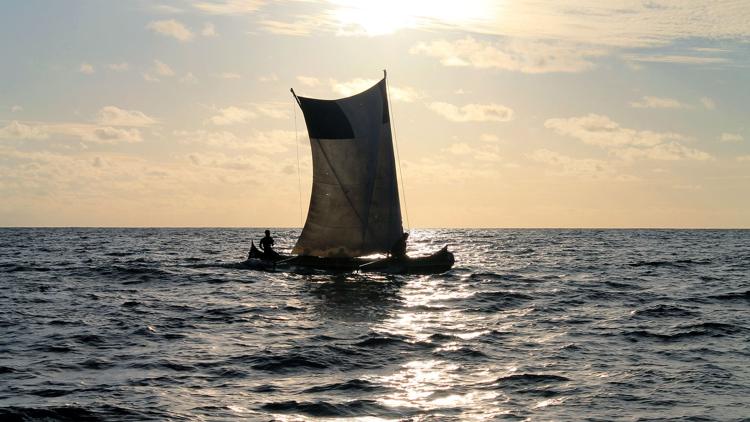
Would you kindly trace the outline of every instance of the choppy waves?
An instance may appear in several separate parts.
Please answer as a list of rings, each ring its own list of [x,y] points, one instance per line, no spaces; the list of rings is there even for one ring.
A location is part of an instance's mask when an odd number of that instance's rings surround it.
[[[415,230],[411,237],[416,252],[428,253],[448,243],[458,254],[454,270],[435,276],[257,272],[241,266],[250,238],[261,236],[261,230],[215,229],[3,229],[0,246],[0,420],[246,420],[357,418],[431,420],[539,419],[546,420],[741,420],[750,414],[750,322],[750,231],[588,230]],[[290,247],[296,236],[295,230],[276,233],[281,247]]]

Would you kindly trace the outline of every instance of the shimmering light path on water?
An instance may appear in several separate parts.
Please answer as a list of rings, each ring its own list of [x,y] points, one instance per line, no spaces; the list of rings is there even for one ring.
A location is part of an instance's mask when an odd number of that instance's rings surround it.
[[[592,230],[414,230],[410,254],[429,253],[448,243],[457,256],[457,266],[447,274],[428,276],[391,276],[366,274],[268,273],[238,269],[251,239],[260,239],[261,229],[1,229],[0,244],[0,417],[210,420],[289,420],[339,418],[438,420],[526,419],[557,420],[657,420],[688,418],[696,420],[741,420],[750,414],[750,231]],[[298,232],[284,229],[275,233],[281,248],[290,248]]]

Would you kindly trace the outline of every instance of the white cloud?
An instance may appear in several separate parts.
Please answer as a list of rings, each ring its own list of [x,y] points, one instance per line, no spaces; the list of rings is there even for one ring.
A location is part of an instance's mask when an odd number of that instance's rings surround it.
[[[291,36],[306,36],[316,31],[329,30],[333,29],[328,19],[328,16],[323,15],[311,16],[302,16],[293,21],[263,20],[259,22],[262,29],[273,34]]]
[[[503,160],[499,153],[499,148],[495,145],[481,145],[477,147],[463,142],[455,143],[444,149],[443,151],[453,155],[472,157],[475,160],[487,162],[493,162],[497,163]]]
[[[741,162],[750,162],[750,155],[744,155],[742,156],[738,156],[736,159]]]
[[[28,125],[17,121],[13,121],[7,126],[0,129],[0,138],[18,140],[34,140],[47,139],[54,135],[60,135],[76,137],[84,141],[107,144],[123,142],[129,143],[142,141],[140,131],[136,129],[125,129],[108,126],[97,125],[82,123],[36,123],[32,125]]]
[[[182,23],[173,19],[168,20],[152,21],[146,26],[153,31],[162,35],[174,38],[182,42],[190,41],[194,36],[192,32]]]
[[[611,153],[621,158],[629,160],[640,158],[659,160],[679,160],[683,159],[698,160],[708,160],[713,158],[703,151],[682,146],[678,141],[687,140],[684,136],[671,132],[641,131],[622,127],[607,116],[591,114],[585,116],[570,118],[553,118],[545,121],[545,126],[561,135],[573,137],[587,144],[594,145],[608,149]]]
[[[273,82],[278,81],[278,77],[277,75],[272,73],[272,74],[260,76],[258,79],[259,81],[265,83],[269,82]]]
[[[466,143],[456,143],[443,150],[451,154],[458,155],[467,155],[472,152],[472,148]]]
[[[289,103],[283,103],[273,102],[271,103],[263,103],[255,104],[254,107],[258,113],[271,118],[280,119],[284,119],[289,117]]]
[[[194,84],[198,83],[198,79],[191,73],[193,72],[189,72],[183,76],[179,81],[182,83],[187,84]]]
[[[497,104],[468,104],[460,107],[444,102],[434,102],[427,105],[430,109],[449,120],[457,122],[484,122],[488,121],[501,122],[506,122],[512,120],[514,115],[513,110],[505,106]]]
[[[107,67],[111,70],[118,72],[124,72],[130,69],[129,63],[125,62],[120,62],[122,63],[116,63],[108,64]]]
[[[641,100],[639,101],[630,102],[630,106],[634,108],[654,108],[677,109],[688,108],[688,106],[675,99],[663,97],[643,96]]]
[[[724,58],[716,57],[695,56],[685,55],[641,55],[631,54],[623,56],[626,60],[638,62],[663,63],[688,64],[709,64],[726,63],[730,61]]]
[[[265,2],[264,0],[214,0],[210,1],[194,1],[193,6],[197,9],[204,12],[212,14],[222,14],[231,15],[252,13],[258,10]]]
[[[85,62],[80,64],[78,72],[89,75],[95,73],[95,69],[94,68],[91,64]]]
[[[98,123],[105,126],[119,126],[142,127],[152,125],[156,123],[156,120],[137,110],[127,110],[121,109],[115,106],[105,106],[98,112],[97,119]]]
[[[478,68],[495,68],[526,73],[571,72],[580,72],[590,69],[595,65],[588,59],[606,53],[602,49],[558,42],[525,40],[507,40],[501,43],[491,43],[478,41],[471,37],[467,37],[453,41],[440,40],[427,43],[423,42],[419,43],[410,49],[410,54],[421,54],[439,59],[444,66],[470,66]]]
[[[264,116],[277,119],[283,119],[289,116],[289,103],[267,102],[269,103],[260,103],[250,104],[246,106],[232,106],[214,110],[219,113],[211,117],[207,121],[215,125],[226,125],[242,123],[260,116]]]
[[[248,109],[234,106],[227,107],[217,110],[218,114],[209,118],[208,121],[215,125],[227,125],[241,123],[253,118],[258,117],[256,113]]]
[[[74,131],[76,135],[80,136],[82,140],[87,141],[106,144],[115,143],[130,143],[141,142],[142,138],[139,129],[127,129],[108,127],[110,126],[89,128],[87,127],[81,126],[80,130]]]
[[[646,159],[667,161],[690,160],[702,161],[711,160],[713,157],[709,154],[702,151],[684,146],[676,142],[670,142],[646,148],[640,148],[630,147],[615,149],[611,152],[617,156],[625,160]]]
[[[486,134],[486,133],[480,135],[480,139],[482,142],[493,143],[499,142],[499,138],[495,135],[491,134]]]
[[[30,126],[15,120],[10,122],[7,126],[0,128],[0,139],[14,139],[18,140],[31,139],[45,139],[49,137],[49,134],[46,128],[38,126]]]
[[[705,108],[709,110],[713,110],[716,109],[716,103],[710,98],[706,97],[702,97],[700,100],[702,104]]]
[[[244,138],[239,137],[233,133],[228,131],[213,132],[209,131],[200,130],[198,131],[178,131],[174,132],[181,142],[187,144],[198,144],[218,148],[235,149],[240,150],[247,149],[254,150],[261,154],[270,154],[286,152],[295,144],[295,132],[281,130],[257,131]],[[300,138],[305,134],[296,134]]]
[[[169,77],[174,76],[175,73],[170,66],[158,60],[154,60],[154,69],[155,73],[161,76],[165,76]]]
[[[670,132],[663,133],[648,131],[640,131],[624,128],[606,116],[595,114],[589,114],[585,116],[569,118],[554,118],[546,120],[544,124],[547,128],[552,129],[559,134],[574,137],[588,144],[606,147],[613,147],[630,145],[641,146],[654,146],[669,140],[682,140],[683,136],[679,134]]]
[[[156,120],[137,110],[126,110],[113,106],[104,106],[96,115],[96,124],[71,122],[67,123],[52,123],[36,122],[28,124],[13,120],[9,125],[0,129],[0,138],[20,140],[47,139],[57,136],[78,138],[83,141],[105,144],[142,142],[141,132],[134,127],[143,127],[155,124]]]
[[[219,35],[216,31],[214,24],[209,22],[210,23],[205,23],[201,33],[204,37],[216,37]]]
[[[314,87],[318,86],[322,83],[321,82],[318,78],[306,76],[297,76],[296,78],[301,84],[305,86]]]
[[[725,133],[727,132],[721,134],[720,141],[723,142],[740,142],[744,140],[743,136],[739,134],[729,133]]]
[[[533,161],[549,165],[557,169],[560,174],[572,175],[589,178],[610,178],[614,176],[616,172],[612,165],[606,161],[593,159],[577,159],[546,149],[537,149],[527,156]]]
[[[161,81],[157,78],[153,76],[148,73],[143,73],[142,76],[145,81],[150,82],[158,82]]]
[[[223,72],[215,76],[217,76],[222,79],[241,79],[241,75],[237,73],[231,72]]]
[[[10,109],[12,113],[15,113],[23,111],[23,107],[19,105],[12,105]]]

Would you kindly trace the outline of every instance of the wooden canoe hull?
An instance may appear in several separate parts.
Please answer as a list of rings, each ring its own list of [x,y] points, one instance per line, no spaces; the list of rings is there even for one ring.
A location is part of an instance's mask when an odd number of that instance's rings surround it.
[[[310,256],[301,256],[279,255],[273,258],[266,258],[253,244],[247,260],[243,263],[246,267],[254,269],[279,270],[311,269],[338,272],[349,272],[353,271],[374,272],[397,274],[435,274],[445,272],[451,269],[455,261],[454,255],[447,250],[447,246],[428,256],[398,258],[392,257],[379,259],[357,258],[325,258]]]

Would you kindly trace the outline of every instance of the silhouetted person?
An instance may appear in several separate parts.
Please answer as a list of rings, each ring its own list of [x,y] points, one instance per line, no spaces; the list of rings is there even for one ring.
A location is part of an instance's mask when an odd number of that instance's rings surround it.
[[[263,252],[264,258],[275,258],[279,255],[273,250],[274,239],[270,236],[270,230],[265,230],[265,236],[260,240],[259,244],[260,248]]]
[[[406,257],[406,242],[408,238],[409,233],[404,232],[400,238],[395,242],[390,251],[391,256],[398,259],[402,259]]]

